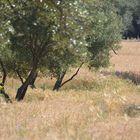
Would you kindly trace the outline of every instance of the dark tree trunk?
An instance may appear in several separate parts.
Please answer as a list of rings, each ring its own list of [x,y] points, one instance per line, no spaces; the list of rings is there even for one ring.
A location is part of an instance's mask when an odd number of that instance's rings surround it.
[[[23,84],[19,89],[18,87],[16,98],[17,102],[18,101],[24,100],[23,99],[26,93],[28,86],[27,84]]]
[[[33,79],[31,80],[30,85],[32,89],[36,88],[35,83],[35,82],[37,78],[38,73],[36,71],[36,73]]]
[[[2,82],[4,86],[6,80],[7,74],[4,64],[1,58],[0,60],[0,64],[3,72],[3,75]]]
[[[17,101],[19,101],[23,100],[24,97],[28,88],[28,87],[30,84],[32,80],[35,76],[37,72],[37,62],[34,63],[36,64],[34,64],[32,69],[29,75],[25,81],[17,91],[16,98]]]
[[[61,85],[66,73],[66,71],[64,72],[60,75],[58,77],[56,81],[54,86],[53,91],[59,91],[59,90],[61,87]]]

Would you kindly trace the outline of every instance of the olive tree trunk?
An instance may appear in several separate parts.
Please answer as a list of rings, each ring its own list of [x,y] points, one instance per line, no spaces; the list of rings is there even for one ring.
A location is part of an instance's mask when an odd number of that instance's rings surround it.
[[[36,89],[35,82],[37,78],[38,74],[37,71],[33,79],[31,80],[30,85],[32,89],[35,89],[35,87]]]
[[[16,100],[19,101],[23,100],[23,99],[25,95],[29,85],[30,85],[31,81],[33,80],[36,75],[37,71],[37,67],[38,63],[36,60],[33,65],[32,69],[29,74],[24,83],[18,88],[16,96]]]
[[[60,75],[58,77],[53,88],[53,91],[57,91],[61,88],[62,82],[65,76],[66,72],[67,71],[64,72]]]

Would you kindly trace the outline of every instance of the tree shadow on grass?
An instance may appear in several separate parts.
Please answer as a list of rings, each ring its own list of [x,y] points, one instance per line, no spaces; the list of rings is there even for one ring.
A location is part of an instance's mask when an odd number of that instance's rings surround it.
[[[132,81],[134,84],[139,85],[140,83],[140,74],[137,74],[133,72],[126,72],[116,71],[115,73],[105,71],[101,73],[106,76],[108,75],[112,75],[115,74],[117,77],[128,80]]]

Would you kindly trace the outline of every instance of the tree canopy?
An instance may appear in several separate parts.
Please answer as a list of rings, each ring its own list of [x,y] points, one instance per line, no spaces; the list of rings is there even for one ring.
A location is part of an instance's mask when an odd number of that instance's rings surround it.
[[[1,45],[0,50],[5,49],[5,53],[1,53],[0,57],[8,70],[8,72],[14,71],[20,78],[23,84],[18,88],[16,98],[19,101],[23,99],[28,88],[28,87],[36,76],[39,71],[43,72],[48,71],[53,76],[57,79],[55,84],[59,88],[70,80],[75,76],[76,76],[83,63],[85,63],[91,67],[95,67],[97,68],[109,65],[110,51],[114,51],[118,48],[118,44],[121,39],[122,27],[122,20],[120,14],[117,13],[117,9],[112,1],[112,0],[107,1],[105,0],[72,0],[68,1],[58,0],[42,0],[38,1],[32,0],[31,1],[25,0],[24,1],[18,0],[3,0],[0,2],[0,6],[2,13],[0,14],[1,20],[1,24],[0,28],[1,36]],[[69,79],[62,83],[64,77],[67,71],[73,66],[78,67],[76,73]],[[21,78],[24,77],[24,80]]]

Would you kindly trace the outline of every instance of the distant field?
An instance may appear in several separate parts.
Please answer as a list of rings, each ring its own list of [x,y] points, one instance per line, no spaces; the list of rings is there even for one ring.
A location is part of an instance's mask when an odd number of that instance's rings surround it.
[[[140,42],[136,41],[123,41],[121,44],[122,48],[118,51],[118,55],[114,55],[113,53],[113,56],[111,60],[112,65],[114,65],[114,67],[115,65],[114,70],[119,71],[129,71],[133,72],[140,73]]]

